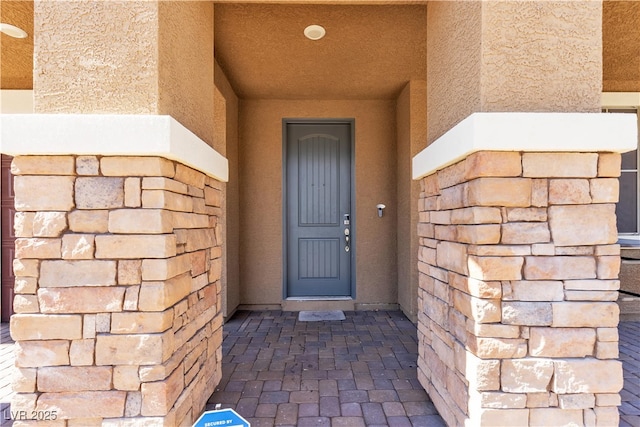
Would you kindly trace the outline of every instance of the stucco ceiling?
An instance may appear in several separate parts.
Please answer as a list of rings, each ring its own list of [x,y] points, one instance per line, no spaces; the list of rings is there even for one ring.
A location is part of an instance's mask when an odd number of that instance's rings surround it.
[[[604,91],[640,91],[640,1],[615,1],[611,0],[604,3],[603,12],[603,81]]]
[[[387,99],[395,97],[410,79],[426,79],[426,5],[377,5],[369,6],[347,5],[221,4],[215,6],[215,55],[237,93],[241,98],[280,99]],[[319,24],[326,28],[326,36],[320,41],[310,41],[304,37],[303,30],[309,24]]]
[[[0,3],[0,22],[7,23],[18,27],[24,30],[28,33],[28,37],[24,39],[15,39],[0,32],[0,87],[4,89],[32,89],[33,57],[33,1],[12,1],[2,0]]]

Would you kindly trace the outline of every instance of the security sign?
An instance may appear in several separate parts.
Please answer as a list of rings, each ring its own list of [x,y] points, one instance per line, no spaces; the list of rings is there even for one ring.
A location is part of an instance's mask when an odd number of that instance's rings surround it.
[[[250,427],[250,423],[232,409],[229,408],[223,409],[204,412],[193,425],[193,427]]]

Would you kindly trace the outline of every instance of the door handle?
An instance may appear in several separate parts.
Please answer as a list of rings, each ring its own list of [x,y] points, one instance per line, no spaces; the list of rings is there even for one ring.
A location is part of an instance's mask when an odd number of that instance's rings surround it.
[[[350,232],[349,228],[345,228],[344,230],[345,242],[345,252],[349,252],[350,250]]]

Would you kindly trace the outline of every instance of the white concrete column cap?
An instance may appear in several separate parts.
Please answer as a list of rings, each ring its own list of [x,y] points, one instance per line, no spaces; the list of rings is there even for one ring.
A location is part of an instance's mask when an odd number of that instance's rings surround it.
[[[0,119],[0,152],[14,156],[21,155],[91,155],[114,156],[157,156],[180,162],[223,182],[228,182],[228,160],[169,115],[114,115],[80,114],[1,114]]]
[[[579,113],[474,113],[460,122],[413,158],[412,175],[414,180],[419,180],[463,159],[475,152],[482,151],[549,152],[612,152],[623,153],[636,149],[638,145],[638,128],[636,115],[630,114]]]

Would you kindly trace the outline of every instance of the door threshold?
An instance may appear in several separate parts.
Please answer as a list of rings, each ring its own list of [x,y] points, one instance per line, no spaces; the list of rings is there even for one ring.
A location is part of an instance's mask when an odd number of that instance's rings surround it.
[[[281,306],[283,311],[317,311],[332,310],[355,311],[355,300],[350,297],[293,297],[282,300]]]

